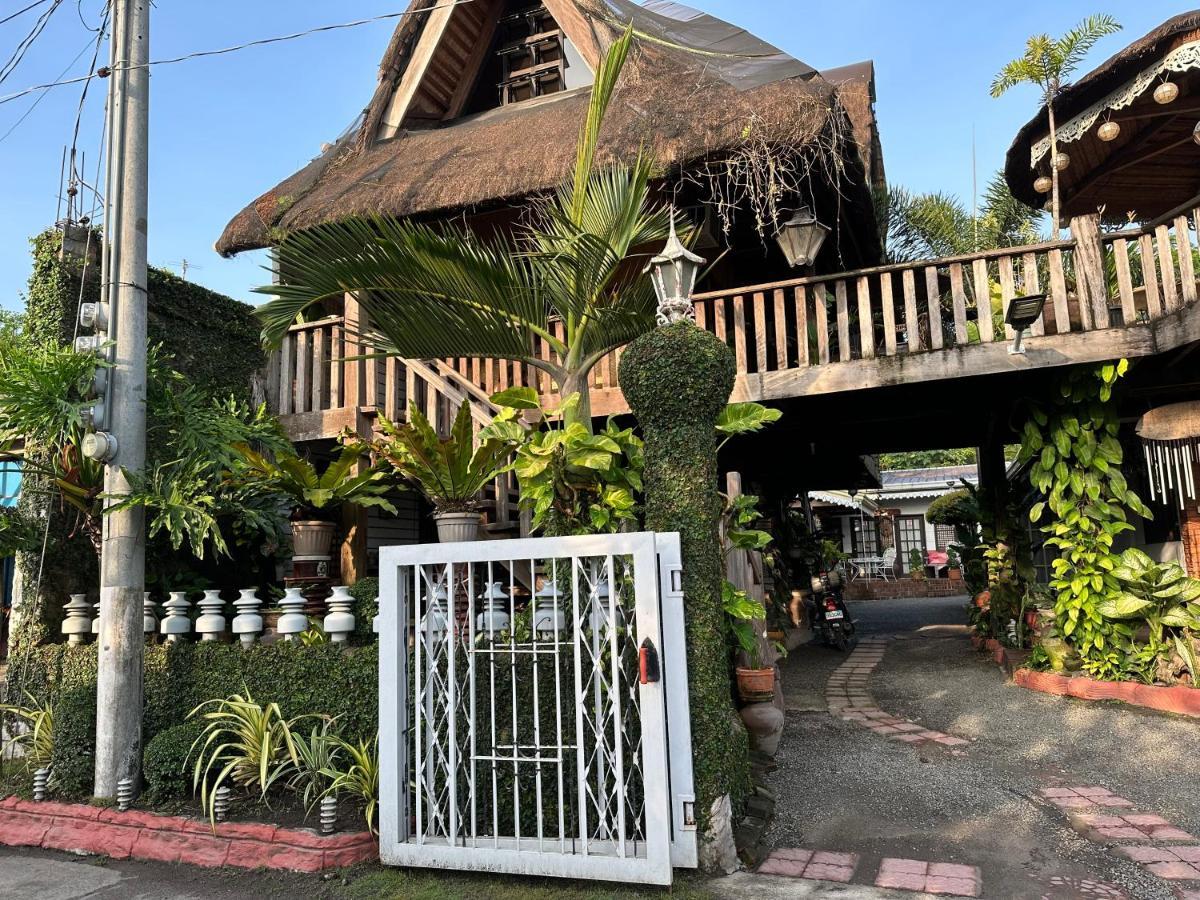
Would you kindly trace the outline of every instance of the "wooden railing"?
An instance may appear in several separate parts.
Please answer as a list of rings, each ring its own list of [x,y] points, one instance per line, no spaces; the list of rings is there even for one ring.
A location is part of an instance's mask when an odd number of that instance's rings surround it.
[[[1001,345],[1014,337],[1003,318],[1015,297],[1046,293],[1045,313],[1030,330],[1033,336],[1066,336],[1151,322],[1197,300],[1194,229],[1200,226],[1200,209],[1151,227],[1106,233],[1098,231],[1095,218],[1074,220],[1071,239],[703,293],[694,297],[696,323],[724,340],[735,354],[739,376],[802,374],[814,368],[973,347]],[[554,388],[541,370],[509,360],[451,359],[426,366],[415,383],[403,361],[389,358],[346,360],[348,346],[367,353],[346,331],[340,318],[294,326],[274,364],[292,377],[276,380],[281,415],[356,405],[376,408],[395,419],[418,383],[428,383],[437,397],[469,395],[481,404],[494,392],[514,386],[533,386],[549,401]],[[620,349],[604,358],[591,372],[594,412],[623,412],[617,379]],[[531,350],[538,358],[554,360],[554,351],[539,338]],[[561,338],[561,323],[552,322],[550,328]]]

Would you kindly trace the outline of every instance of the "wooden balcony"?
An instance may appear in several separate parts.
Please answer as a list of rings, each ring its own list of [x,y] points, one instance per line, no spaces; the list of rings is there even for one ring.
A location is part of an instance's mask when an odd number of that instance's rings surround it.
[[[735,351],[738,373],[734,399],[765,401],[1107,360],[1152,355],[1200,340],[1194,229],[1200,229],[1200,209],[1151,227],[1106,233],[1097,230],[1094,218],[1074,220],[1071,239],[955,257],[898,264],[696,295],[696,323],[721,338]],[[551,387],[543,373],[512,361],[471,359],[418,362],[393,359],[344,360],[346,346],[362,346],[347,338],[345,322],[334,318],[294,327],[272,361],[270,389],[288,431],[297,441],[330,436],[375,408],[395,419],[411,396],[438,417],[468,396],[486,418],[488,395],[511,386],[534,386],[551,402]],[[1007,352],[1013,336],[1002,320],[1014,297],[1046,293],[1045,315],[1032,327],[1024,356]],[[628,411],[617,382],[620,350],[601,361],[591,375],[593,413],[603,415]],[[551,349],[540,339],[533,352],[550,359]]]

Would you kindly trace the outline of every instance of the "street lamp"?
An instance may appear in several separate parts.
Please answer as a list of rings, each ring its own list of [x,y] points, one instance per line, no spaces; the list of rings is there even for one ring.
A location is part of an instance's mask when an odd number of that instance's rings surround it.
[[[1013,344],[1008,351],[1010,355],[1022,355],[1026,352],[1022,346],[1023,333],[1042,315],[1046,298],[1046,294],[1036,294],[1014,298],[1011,302],[1005,316],[1005,323],[1012,327],[1015,332]]]
[[[775,237],[791,268],[813,265],[825,240],[830,232],[829,228],[821,224],[808,206],[802,206],[791,219],[781,226]]]
[[[705,259],[689,251],[678,238],[672,212],[669,238],[661,253],[652,259],[646,270],[651,276],[658,303],[658,325],[668,325],[679,321],[695,319],[691,295],[701,267],[706,263]]]

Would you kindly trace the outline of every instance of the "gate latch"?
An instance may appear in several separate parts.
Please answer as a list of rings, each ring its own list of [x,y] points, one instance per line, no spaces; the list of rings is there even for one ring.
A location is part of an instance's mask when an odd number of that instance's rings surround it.
[[[639,654],[640,684],[645,685],[660,681],[660,664],[658,652],[651,640],[647,636],[640,645]]]

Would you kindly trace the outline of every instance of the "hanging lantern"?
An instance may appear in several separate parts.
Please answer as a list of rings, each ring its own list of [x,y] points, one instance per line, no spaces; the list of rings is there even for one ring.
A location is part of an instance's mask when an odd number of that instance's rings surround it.
[[[1116,139],[1121,133],[1121,128],[1119,123],[1110,120],[1103,123],[1098,129],[1097,134],[1100,140],[1104,142],[1110,142]]]
[[[1052,177],[1043,175],[1038,177],[1034,182],[1034,189],[1039,193],[1045,194],[1051,192],[1053,185]]]
[[[1166,105],[1175,101],[1179,94],[1179,88],[1175,83],[1168,81],[1162,83],[1156,87],[1153,93],[1154,100],[1161,105]]]
[[[1188,401],[1166,405],[1153,409],[1144,414],[1137,424],[1135,431],[1142,443],[1149,477],[1150,499],[1164,502],[1174,495],[1182,509],[1189,499],[1195,500],[1197,496],[1193,468],[1195,462],[1200,460],[1200,401]]]
[[[1069,166],[1071,161],[1069,155],[1066,153],[1061,151],[1054,157],[1054,166],[1059,172],[1066,170]]]
[[[1200,145],[1200,121],[1198,121],[1193,131],[1193,140],[1196,144]]]
[[[822,246],[830,232],[829,228],[818,221],[815,215],[807,206],[802,206],[790,220],[781,226],[776,236],[776,240],[791,267],[807,266],[813,264]]]

